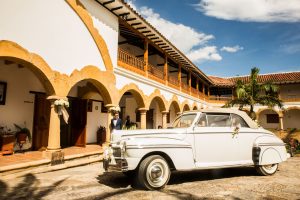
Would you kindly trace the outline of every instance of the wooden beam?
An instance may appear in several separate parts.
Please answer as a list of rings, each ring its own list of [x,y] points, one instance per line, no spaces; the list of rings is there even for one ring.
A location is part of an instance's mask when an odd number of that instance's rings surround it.
[[[104,2],[102,5],[104,6],[109,4],[115,2],[115,0],[111,0]]]
[[[164,46],[160,46],[160,48],[165,48],[170,46],[167,45],[162,45]]]
[[[144,29],[147,27],[143,26],[142,27],[138,27],[135,29],[139,30]]]
[[[153,39],[158,39],[160,37],[152,37],[148,39],[155,40]]]
[[[155,34],[148,34],[144,35],[147,37],[155,36]]]
[[[141,33],[147,33],[152,32],[150,30],[148,31],[141,31]]]
[[[123,7],[124,6],[119,6],[111,9],[112,12],[116,10],[122,9]]]
[[[138,22],[130,24],[132,26],[134,26],[142,24],[141,22]]]
[[[128,12],[124,13],[118,15],[121,17],[126,16],[130,14],[131,13]]]
[[[130,18],[126,19],[126,21],[132,21],[138,19],[136,18]]]

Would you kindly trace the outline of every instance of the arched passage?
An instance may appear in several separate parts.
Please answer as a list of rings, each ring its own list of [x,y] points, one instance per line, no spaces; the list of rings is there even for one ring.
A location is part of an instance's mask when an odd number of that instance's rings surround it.
[[[45,61],[39,56],[29,52],[17,44],[9,41],[0,41],[0,119],[1,125],[12,130],[17,130],[14,124],[16,124],[21,127],[25,127],[29,129],[32,138],[31,142],[27,141],[26,145],[23,145],[23,149],[42,150],[48,146],[48,142],[50,118],[50,103],[46,98],[50,95],[55,95],[56,93],[54,84],[52,78],[54,73]],[[15,149],[19,148],[16,145]]]
[[[174,121],[177,116],[178,113],[180,113],[180,107],[178,102],[174,100],[173,100],[170,105],[169,109],[169,113],[167,123],[168,121],[169,125]]]
[[[99,127],[105,127],[108,131],[108,113],[105,106],[107,104],[111,104],[112,99],[108,90],[102,83],[97,80],[93,79],[84,79],[77,82],[78,83],[73,84],[67,95],[70,105],[68,109],[69,115],[68,125],[61,119],[61,147],[74,146],[85,146],[86,144],[99,143],[103,143],[105,138],[97,138],[97,131]]]
[[[162,116],[162,112],[165,111],[166,111],[166,106],[163,100],[160,96],[155,96],[149,101],[150,103],[149,108],[147,112],[146,121],[146,128],[149,129],[157,128],[160,126],[162,126],[162,120],[163,120]]]
[[[285,130],[289,130],[295,128],[298,130],[300,129],[300,125],[299,121],[300,117],[300,107],[290,107],[285,110],[283,117],[283,126]]]
[[[257,112],[257,119],[259,124],[264,128],[271,130],[279,130],[280,128],[279,117],[279,113],[271,109],[265,109]]]
[[[141,128],[141,118],[139,109],[144,108],[145,108],[145,103],[144,98],[142,94],[138,89],[128,88],[126,87],[121,90],[120,94],[120,98],[119,105],[121,109],[120,118],[122,119],[123,123],[126,127],[127,128],[132,128],[132,126],[136,126],[136,128]],[[126,124],[126,120],[128,116],[129,117],[130,123]]]
[[[183,107],[183,112],[188,111],[190,111],[190,108],[188,104],[185,104]]]

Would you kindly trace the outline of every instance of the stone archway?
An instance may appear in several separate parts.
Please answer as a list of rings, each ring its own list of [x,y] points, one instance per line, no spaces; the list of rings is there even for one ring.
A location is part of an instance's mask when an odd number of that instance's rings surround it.
[[[147,116],[146,123],[146,127],[151,129],[152,128],[158,128],[159,126],[164,127],[166,127],[166,118],[167,116],[166,101],[162,95],[159,94],[161,93],[157,90],[149,96],[146,102]]]
[[[5,82],[8,86],[5,105],[0,107],[1,116],[6,116],[2,120],[0,116],[0,121],[15,130],[14,124],[18,124],[19,126],[28,128],[31,134],[32,138],[31,144],[27,143],[22,147],[26,148],[30,148],[33,150],[43,150],[48,146],[49,132],[55,132],[60,131],[51,128],[51,120],[50,116],[51,108],[50,102],[46,99],[50,95],[56,95],[58,91],[56,86],[59,81],[55,78],[61,74],[53,71],[45,61],[38,55],[30,52],[14,42],[2,40],[0,43],[0,81]]]
[[[98,78],[103,74],[97,69],[91,67],[81,71],[81,76],[79,76],[74,73],[71,76],[70,83],[70,87],[69,91],[66,95],[70,104],[68,111],[70,116],[68,125],[61,120],[61,146],[65,147],[70,146],[85,146],[86,144],[97,143],[104,143],[106,138],[108,140],[108,133],[109,127],[108,118],[109,114],[105,106],[108,104],[112,104],[112,95],[118,95],[109,92],[105,82],[101,82],[98,80],[104,80]],[[99,127],[105,127],[107,131],[106,137],[97,138],[97,131]],[[94,73],[94,78],[90,78],[89,74]],[[98,71],[98,75],[96,74]]]
[[[190,111],[190,108],[188,104],[184,104],[183,109],[182,108],[183,112],[188,111]]]
[[[298,106],[293,106],[285,109],[285,111],[283,115],[283,126],[284,130],[290,131],[288,130],[295,129],[300,130],[300,123],[299,125],[300,117],[300,107]]]
[[[181,111],[180,110],[180,105],[177,98],[172,98],[168,107],[169,114],[168,115],[167,123],[170,124],[172,123]]]
[[[119,93],[119,100],[120,98],[118,105],[119,105],[121,109],[120,118],[123,120],[123,124],[127,127],[124,128],[131,128],[135,126],[137,127],[135,128],[145,128],[145,123],[144,121],[142,125],[142,118],[141,114],[145,114],[146,109],[145,108],[145,98],[142,92],[136,85],[132,83],[123,87]],[[129,115],[129,119],[130,123],[126,123],[127,118]]]
[[[274,110],[269,108],[264,108],[266,109],[261,109],[257,111],[256,116],[257,114],[257,120],[260,125],[264,128],[268,129],[274,132],[276,130],[280,130],[280,121],[279,117],[281,117],[281,114],[278,112]]]

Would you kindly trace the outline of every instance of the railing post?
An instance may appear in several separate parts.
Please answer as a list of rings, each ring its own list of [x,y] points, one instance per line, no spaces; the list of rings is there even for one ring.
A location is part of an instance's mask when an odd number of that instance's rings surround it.
[[[196,81],[196,85],[197,95],[199,99],[199,80],[197,76]]]
[[[180,92],[181,90],[181,65],[179,65],[178,68],[178,75],[179,87]]]
[[[146,73],[146,76],[148,76],[148,42],[145,38],[144,45],[144,69]]]
[[[188,78],[188,84],[189,88],[188,88],[190,96],[191,94],[191,71],[189,71]]]
[[[164,68],[164,77],[165,83],[167,86],[168,82],[168,59],[166,55],[165,54]]]

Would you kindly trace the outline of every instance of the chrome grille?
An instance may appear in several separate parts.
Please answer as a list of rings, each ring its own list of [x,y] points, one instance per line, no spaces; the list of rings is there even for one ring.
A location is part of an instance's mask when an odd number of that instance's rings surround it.
[[[116,157],[121,157],[121,149],[119,148],[113,148],[113,156]]]

